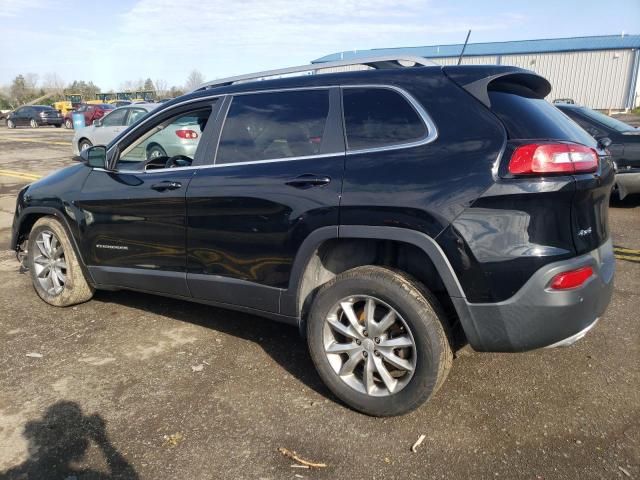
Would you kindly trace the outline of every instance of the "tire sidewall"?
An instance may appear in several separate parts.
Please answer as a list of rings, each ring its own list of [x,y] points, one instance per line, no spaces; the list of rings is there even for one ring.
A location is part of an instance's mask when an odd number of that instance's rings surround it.
[[[29,235],[27,262],[33,285],[36,292],[41,299],[50,304],[56,306],[64,306],[79,303],[88,299],[78,299],[78,294],[77,290],[88,289],[91,294],[93,293],[86,283],[84,276],[68,236],[64,228],[59,221],[51,217],[44,217],[36,222]],[[36,277],[34,265],[34,260],[35,254],[39,251],[35,241],[42,231],[49,231],[53,233],[62,245],[67,266],[66,272],[65,285],[61,293],[57,295],[51,295],[41,287]]]
[[[436,389],[442,353],[441,337],[444,333],[434,310],[417,289],[407,282],[399,282],[386,278],[382,275],[369,276],[340,276],[330,282],[318,293],[309,316],[307,328],[309,348],[311,355],[320,375],[332,392],[355,409],[367,414],[379,416],[397,415],[411,411],[428,399]],[[416,368],[410,381],[400,392],[384,397],[373,397],[360,393],[343,382],[330,365],[324,350],[323,341],[323,330],[326,316],[331,308],[339,301],[351,295],[369,295],[379,299],[391,306],[402,316],[411,331],[416,347]],[[387,270],[391,276],[396,274]]]
[[[160,157],[167,156],[167,154],[161,146],[157,145],[153,145],[147,149],[147,160],[154,158],[151,154],[155,151],[156,151],[160,154],[156,157]]]

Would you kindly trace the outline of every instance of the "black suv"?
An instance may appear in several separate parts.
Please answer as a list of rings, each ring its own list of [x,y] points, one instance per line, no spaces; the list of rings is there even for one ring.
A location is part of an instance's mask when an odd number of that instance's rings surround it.
[[[508,66],[402,66],[381,61],[376,69],[241,82],[219,82],[166,103],[121,133],[107,147],[95,146],[82,153],[82,162],[49,175],[19,192],[11,245],[25,261],[38,296],[52,305],[65,306],[89,300],[95,289],[132,289],[249,312],[298,326],[308,342],[311,356],[326,386],[348,405],[367,414],[385,416],[411,411],[429,398],[444,381],[461,338],[478,351],[511,352],[571,344],[591,329],[608,305],[613,289],[614,263],[607,216],[614,171],[608,154],[592,137],[543,99],[551,90],[548,81],[532,72]],[[191,153],[147,157],[148,145],[170,141]]]
[[[19,126],[29,126],[35,128],[42,126],[52,125],[59,129],[63,123],[63,118],[60,112],[49,106],[43,105],[34,105],[32,106],[23,106],[12,112],[6,118],[6,123],[8,128],[15,128]]]

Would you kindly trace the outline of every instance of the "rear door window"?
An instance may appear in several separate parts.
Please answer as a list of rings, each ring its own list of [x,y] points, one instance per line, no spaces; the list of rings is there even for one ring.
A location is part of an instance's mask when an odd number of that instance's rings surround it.
[[[400,145],[421,140],[428,135],[427,128],[421,118],[404,96],[393,90],[385,88],[359,87],[357,88],[343,88],[343,104],[347,143],[349,150],[357,150]]]
[[[488,91],[492,111],[500,118],[506,129],[510,139],[542,139],[570,141],[594,147],[596,143],[591,136],[546,100],[530,95],[522,88],[523,92]]]
[[[104,118],[103,122],[103,126],[121,126],[125,125],[125,118],[127,114],[128,109],[121,109],[119,110],[115,110],[106,116]]]
[[[127,120],[127,125],[131,125],[143,117],[148,113],[145,109],[136,108],[130,110],[129,116]]]
[[[235,96],[232,101],[221,136],[216,158],[216,164],[224,164],[311,156],[321,154],[325,127],[329,109],[329,89],[259,93]]]

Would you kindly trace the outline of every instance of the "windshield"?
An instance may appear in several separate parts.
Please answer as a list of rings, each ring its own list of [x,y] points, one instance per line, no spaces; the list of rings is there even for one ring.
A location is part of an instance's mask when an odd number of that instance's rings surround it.
[[[585,108],[581,108],[582,113],[586,116],[603,125],[613,129],[619,132],[637,131],[637,129],[632,126],[621,121],[611,117],[599,112],[589,109]]]

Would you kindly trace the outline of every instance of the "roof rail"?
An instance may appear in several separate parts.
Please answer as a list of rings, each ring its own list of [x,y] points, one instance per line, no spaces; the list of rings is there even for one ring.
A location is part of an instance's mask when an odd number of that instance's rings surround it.
[[[418,56],[404,55],[400,56],[394,55],[386,55],[382,56],[376,56],[364,57],[356,59],[325,62],[259,72],[214,80],[206,82],[197,87],[194,91],[204,90],[210,88],[231,85],[238,82],[263,79],[266,77],[273,77],[310,71],[316,71],[321,69],[359,65],[363,65],[378,69],[401,68],[409,68],[400,62],[413,63],[411,66],[433,66],[439,64]]]

